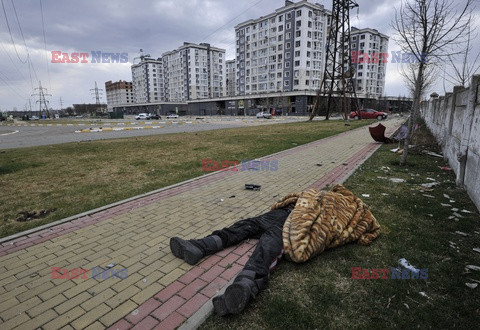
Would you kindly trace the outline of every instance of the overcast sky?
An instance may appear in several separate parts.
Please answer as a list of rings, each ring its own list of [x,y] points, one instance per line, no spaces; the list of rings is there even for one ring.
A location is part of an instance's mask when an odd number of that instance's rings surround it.
[[[226,49],[227,60],[235,57],[234,47],[235,43],[234,26],[249,19],[266,15],[283,6],[284,0],[180,0],[102,1],[94,0],[72,1],[44,0],[14,0],[15,8],[10,0],[1,0],[0,15],[0,109],[10,111],[15,107],[22,111],[30,99],[33,107],[38,108],[36,104],[37,97],[30,95],[38,92],[38,80],[52,96],[47,98],[54,109],[60,108],[60,97],[65,108],[75,103],[95,103],[95,98],[91,91],[97,83],[102,90],[106,81],[131,80],[131,65],[141,50],[155,58],[160,57],[162,53],[180,47],[184,41],[196,43],[207,42],[214,46]],[[392,37],[391,21],[400,5],[401,0],[358,0],[360,8],[351,12],[351,25],[360,28],[374,28]],[[94,51],[117,53],[128,53],[128,63],[91,63],[90,56],[87,63],[51,63],[53,51],[87,53]],[[395,64],[388,63],[386,78],[386,96],[409,95]],[[443,85],[440,79],[433,89],[443,95]],[[389,52],[400,49],[391,38],[389,44]],[[331,9],[331,0],[325,1],[313,1],[324,4],[326,8]],[[477,8],[476,25],[480,21],[479,8]],[[32,60],[33,68],[28,64],[27,55]],[[480,46],[478,38],[475,43],[478,53]],[[100,100],[106,101],[105,92]],[[7,25],[7,19],[10,27],[11,35]],[[450,86],[447,82],[447,91]]]

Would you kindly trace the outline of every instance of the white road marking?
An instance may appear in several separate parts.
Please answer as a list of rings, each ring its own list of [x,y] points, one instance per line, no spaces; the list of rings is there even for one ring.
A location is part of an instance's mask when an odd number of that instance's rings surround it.
[[[0,134],[0,136],[4,136],[14,134],[19,132],[20,131],[16,130],[13,132],[8,133]]]

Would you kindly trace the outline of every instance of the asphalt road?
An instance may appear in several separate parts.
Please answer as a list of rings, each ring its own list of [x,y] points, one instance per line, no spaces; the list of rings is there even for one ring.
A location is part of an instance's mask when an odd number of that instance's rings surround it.
[[[18,125],[10,126],[0,125],[0,149],[6,149],[28,147],[85,141],[110,139],[173,133],[202,131],[209,130],[257,125],[263,125],[296,121],[308,119],[305,117],[283,117],[280,119],[264,119],[256,120],[253,118],[244,119],[232,118],[214,118],[202,120],[187,120],[184,122],[169,121],[165,123],[153,124],[148,123],[144,124],[129,124],[125,121],[124,125],[118,126],[123,121],[110,121],[112,124],[100,124],[80,126],[26,126]],[[125,130],[113,131],[107,131],[95,132],[101,128],[117,129],[122,128]],[[145,127],[147,126],[163,126],[160,128],[138,129],[138,127]],[[85,133],[79,131],[92,129],[92,132]],[[48,121],[42,121],[39,123],[48,123]]]

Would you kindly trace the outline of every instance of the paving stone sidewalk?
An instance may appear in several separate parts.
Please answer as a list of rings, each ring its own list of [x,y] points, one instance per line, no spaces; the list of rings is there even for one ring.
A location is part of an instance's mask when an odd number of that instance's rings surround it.
[[[262,213],[284,195],[311,187],[321,188],[328,184],[341,182],[380,146],[371,139],[368,129],[364,127],[271,155],[261,159],[278,161],[278,171],[240,171],[226,171],[204,176],[96,211],[48,228],[3,242],[0,246],[0,329],[7,329],[85,329],[152,329],[173,329],[177,327],[194,328],[211,312],[211,300],[242,269],[257,242],[251,241],[223,251],[203,260],[199,265],[191,266],[174,257],[169,250],[169,238],[173,236],[196,238],[204,236],[219,228],[230,225],[237,220]],[[76,278],[62,278],[62,270],[52,273],[52,266],[70,271],[69,277],[74,277],[73,269],[84,269],[86,273]],[[396,130],[404,120],[393,118],[383,122],[389,134]],[[262,186],[260,191],[245,190],[245,184],[257,184]],[[113,272],[124,270],[121,274],[108,278]],[[98,266],[107,271],[97,275]]]

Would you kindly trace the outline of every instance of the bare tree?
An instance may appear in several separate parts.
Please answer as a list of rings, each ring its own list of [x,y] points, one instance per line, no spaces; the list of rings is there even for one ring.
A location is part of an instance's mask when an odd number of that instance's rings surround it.
[[[448,56],[448,60],[453,70],[452,74],[445,70],[445,79],[454,85],[458,85],[466,87],[468,83],[471,76],[477,72],[480,68],[480,63],[476,64],[480,56],[480,52],[474,58],[472,52],[473,46],[471,45],[471,41],[476,39],[477,33],[471,30],[471,26],[469,26],[467,33],[467,39],[465,48],[464,52],[456,56],[452,55]],[[472,57],[474,61],[469,61]],[[456,60],[460,60],[460,63],[456,62]],[[475,35],[472,37],[472,33]]]
[[[394,38],[400,46],[403,52],[412,54],[414,62],[405,73],[409,77],[407,81],[413,89],[413,100],[408,123],[408,132],[403,153],[399,165],[405,165],[407,160],[408,148],[412,136],[415,117],[419,111],[421,98],[432,79],[432,67],[446,56],[458,53],[453,48],[463,42],[464,32],[469,28],[471,15],[470,11],[474,0],[466,0],[459,10],[453,5],[455,1],[441,0],[404,0],[399,10],[395,14],[395,19],[392,23],[392,27],[399,34]]]

